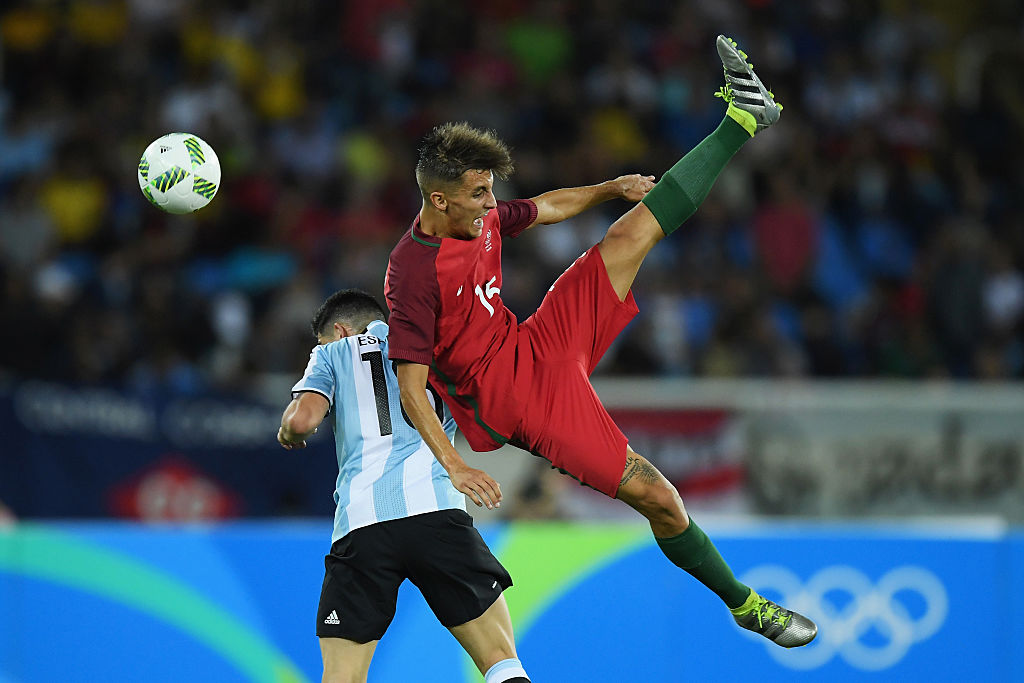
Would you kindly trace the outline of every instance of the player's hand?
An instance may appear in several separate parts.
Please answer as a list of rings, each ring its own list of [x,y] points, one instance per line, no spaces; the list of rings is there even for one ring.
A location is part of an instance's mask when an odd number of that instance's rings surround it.
[[[619,188],[619,193],[621,198],[632,202],[639,202],[654,186],[654,176],[644,176],[637,174],[619,176],[615,181]]]
[[[288,450],[305,448],[307,444],[305,440],[297,441],[290,441],[285,436],[283,427],[278,429],[277,439],[282,446],[284,448]]]
[[[485,506],[489,509],[500,506],[501,493],[499,484],[484,471],[466,466],[465,468],[450,473],[451,480],[456,489],[468,496],[478,507]]]

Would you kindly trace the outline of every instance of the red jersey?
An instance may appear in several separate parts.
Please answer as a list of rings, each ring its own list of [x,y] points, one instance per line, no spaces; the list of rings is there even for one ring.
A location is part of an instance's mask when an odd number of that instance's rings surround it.
[[[537,207],[531,200],[498,201],[496,209],[485,215],[481,237],[469,240],[433,237],[421,232],[418,217],[391,253],[385,280],[385,296],[391,312],[389,320],[389,358],[427,365],[431,367],[430,380],[446,401],[471,447],[478,451],[493,450],[506,442],[521,420],[522,400],[531,378],[517,371],[518,320],[501,302],[501,239],[518,235],[537,219]],[[530,363],[521,365],[527,371]]]

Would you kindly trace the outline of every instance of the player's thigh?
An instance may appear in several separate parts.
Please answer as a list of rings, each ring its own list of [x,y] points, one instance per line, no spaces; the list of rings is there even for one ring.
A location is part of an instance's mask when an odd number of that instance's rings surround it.
[[[330,553],[325,558],[325,573],[317,614],[316,633],[318,637],[350,640],[360,644],[381,639],[395,615],[399,587],[406,577],[404,566],[404,548],[397,542],[391,525],[396,522],[383,522],[354,530],[333,544]]]
[[[517,445],[545,459],[562,472],[610,497],[615,497],[621,479],[627,451],[627,439],[603,406],[582,368],[577,364],[546,363],[535,368],[534,381],[524,420],[513,435]]]
[[[468,622],[481,616],[501,595],[504,590],[512,585],[511,576],[492,553],[474,526],[472,517],[462,510],[446,510],[417,516],[423,520],[417,525],[416,534],[407,539],[409,550],[407,556],[409,578],[417,587],[441,624],[448,628]]]
[[[665,235],[655,217],[643,203],[639,203],[613,223],[598,246],[611,284],[621,300],[625,298],[646,255]]]
[[[582,255],[558,278],[544,298],[538,310],[522,324],[521,329],[526,332],[536,362],[573,362],[581,364],[589,375],[614,339],[639,311],[631,294],[620,297],[613,288],[596,245]]]
[[[368,671],[378,640],[362,643],[342,638],[322,637],[319,640],[323,663],[323,672],[322,683],[364,683],[367,679]]]
[[[495,664],[504,660],[516,657],[514,638],[510,616],[504,595],[500,595],[488,609],[480,616],[463,624],[451,627],[450,631],[470,656],[481,673],[485,673]]]

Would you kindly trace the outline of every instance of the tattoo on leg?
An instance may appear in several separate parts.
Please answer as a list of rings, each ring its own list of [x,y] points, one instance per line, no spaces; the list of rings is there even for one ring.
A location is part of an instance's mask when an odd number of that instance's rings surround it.
[[[627,453],[627,459],[620,485],[623,486],[628,482],[635,477],[639,480],[646,483],[653,483],[659,481],[659,474],[658,470],[641,456],[631,453]]]

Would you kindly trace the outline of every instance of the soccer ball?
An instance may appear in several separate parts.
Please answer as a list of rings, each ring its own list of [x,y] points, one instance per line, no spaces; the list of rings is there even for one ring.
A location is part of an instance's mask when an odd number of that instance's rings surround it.
[[[219,160],[213,149],[197,135],[177,132],[165,135],[152,142],[146,149],[139,162],[138,177],[140,188],[147,199],[158,208],[173,214],[183,214],[193,212],[207,205],[215,195],[220,185],[221,171]]]

